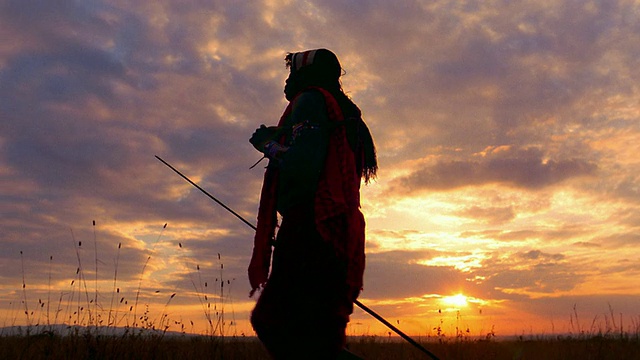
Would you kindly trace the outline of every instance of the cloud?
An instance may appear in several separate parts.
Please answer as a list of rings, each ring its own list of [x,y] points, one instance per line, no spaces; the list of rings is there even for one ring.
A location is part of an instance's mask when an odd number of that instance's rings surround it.
[[[45,217],[34,217],[30,223],[22,223],[20,227],[6,226],[3,244],[6,250],[1,273],[6,285],[15,285],[23,275],[30,289],[46,289],[48,282],[67,285],[78,276],[78,269],[82,269],[87,278],[94,278],[96,261],[98,265],[100,281],[113,279],[116,260],[118,258],[118,277],[122,284],[135,279],[139,276],[146,253],[141,247],[139,241],[128,235],[103,229],[100,223],[92,230],[90,221],[84,227],[78,226],[68,227],[48,221]],[[64,289],[56,289],[57,292]]]
[[[377,253],[368,254],[365,275],[365,289],[361,296],[371,299],[401,299],[411,297],[419,297],[426,294],[440,293],[441,294],[448,293],[464,285],[465,277],[461,272],[451,267],[440,267],[420,265],[417,261],[429,256],[429,252],[389,251]]]
[[[487,184],[500,184],[534,190],[554,185],[565,180],[577,177],[595,175],[598,166],[588,161],[581,159],[567,159],[557,160],[547,159],[545,155],[541,150],[536,148],[520,149],[507,148],[500,151],[495,150],[479,160],[463,160],[439,161],[435,163],[414,171],[410,174],[394,180],[391,186],[391,192],[397,192],[410,193],[422,190],[452,190],[467,186],[477,186]]]
[[[594,239],[594,242],[600,244],[609,248],[631,248],[640,247],[640,234],[634,231],[635,232],[623,233],[618,233],[616,234]]]
[[[492,207],[484,208],[477,206],[472,206],[459,212],[460,215],[471,218],[483,220],[488,222],[489,224],[496,225],[502,224],[511,220],[515,218],[515,213],[513,207]]]
[[[459,258],[470,254],[461,251],[448,253],[440,251],[387,251],[368,255],[365,276],[365,290],[362,295],[369,299],[391,298],[396,299],[417,298],[430,294],[444,295],[459,292],[485,300],[510,300],[550,295],[570,291],[585,281],[586,277],[581,265],[574,262],[565,255],[549,253],[539,250],[531,250],[523,252],[512,252],[489,253],[478,257],[480,265],[458,270],[453,266],[433,266],[421,265],[425,261],[439,257]]]
[[[519,252],[511,254],[495,254],[484,260],[481,268],[473,273],[483,279],[480,286],[492,293],[490,298],[501,297],[494,292],[498,292],[507,297],[511,294],[529,295],[540,294],[550,294],[572,290],[586,278],[579,269],[579,265],[570,263],[563,254],[552,254],[537,250],[531,250],[526,252]]]
[[[527,260],[549,259],[550,260],[557,261],[561,260],[565,258],[565,256],[561,254],[551,254],[543,253],[542,251],[538,250],[532,250],[525,253],[516,254],[518,255],[516,256]]]
[[[627,332],[626,322],[632,321],[634,310],[638,297],[633,295],[613,294],[590,296],[570,295],[559,297],[545,297],[534,299],[515,300],[519,307],[530,314],[534,314],[541,319],[546,320],[547,334],[553,331],[557,333],[570,332],[576,334],[581,334],[585,333],[594,334],[620,331],[620,326]],[[618,321],[622,319],[622,324]],[[613,326],[614,321],[617,325]]]
[[[525,242],[543,243],[556,242],[565,244],[575,240],[582,239],[585,237],[590,238],[592,231],[581,226],[567,226],[558,228],[551,227],[546,229],[506,230],[501,230],[467,231],[460,233],[460,238],[467,238],[476,237],[495,241],[520,243]],[[575,243],[584,246],[600,246],[595,244],[582,241]]]

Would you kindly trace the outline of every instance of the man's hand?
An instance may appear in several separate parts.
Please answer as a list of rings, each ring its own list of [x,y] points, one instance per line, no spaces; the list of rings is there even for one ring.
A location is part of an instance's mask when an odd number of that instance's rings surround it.
[[[249,141],[257,150],[264,153],[265,151],[265,145],[271,141],[276,140],[277,136],[281,133],[281,128],[274,126],[266,127],[265,125],[261,125],[253,134]]]

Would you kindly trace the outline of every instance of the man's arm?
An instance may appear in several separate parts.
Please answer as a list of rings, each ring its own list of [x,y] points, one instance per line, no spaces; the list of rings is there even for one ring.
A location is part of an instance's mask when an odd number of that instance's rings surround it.
[[[271,159],[282,160],[283,154],[288,151],[290,147],[297,143],[299,144],[294,152],[309,152],[308,150],[317,150],[323,148],[322,144],[318,144],[313,133],[322,136],[326,135],[326,125],[328,121],[324,98],[319,92],[313,91],[308,91],[301,94],[294,102],[292,112],[290,116],[282,127],[270,126],[261,125],[253,134],[250,141],[255,148],[266,156]],[[299,156],[293,155],[288,155],[288,162],[296,163]],[[284,144],[281,144],[280,140],[282,136],[286,137]],[[324,131],[324,133],[317,132],[318,129]],[[312,154],[318,151],[311,151]]]
[[[279,154],[281,169],[285,171],[292,171],[305,173],[310,172],[319,172],[324,162],[329,135],[328,130],[328,119],[324,96],[320,93],[316,91],[307,91],[299,96],[293,106],[291,117],[287,121],[287,125],[291,126],[291,130],[287,132],[287,144],[288,148],[283,152]]]
[[[291,117],[287,120],[287,125],[292,126],[287,134],[287,149],[279,154],[272,163],[279,168],[278,210],[282,213],[297,205],[306,204],[313,204],[319,178],[324,167],[329,141],[329,132],[327,114],[323,95],[316,91],[310,91],[302,94],[297,98],[293,108]]]

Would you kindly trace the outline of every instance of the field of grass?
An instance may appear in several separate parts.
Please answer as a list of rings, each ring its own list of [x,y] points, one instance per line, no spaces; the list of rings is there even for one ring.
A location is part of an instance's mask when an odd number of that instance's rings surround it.
[[[85,329],[63,336],[47,332],[0,337],[0,359],[178,359],[225,359],[229,360],[252,359],[270,359],[257,339],[248,337],[180,336],[157,333],[124,333],[120,335],[101,335],[99,331]],[[596,335],[594,336],[541,338],[504,340],[473,340],[427,341],[421,342],[425,347],[442,359],[595,359],[640,359],[640,342],[637,335],[631,336]],[[358,337],[349,339],[348,348],[355,354],[369,360],[396,360],[427,359],[429,358],[411,345],[398,339],[390,339],[379,337]],[[305,359],[304,353],[299,359]]]
[[[187,263],[184,267],[191,269],[188,275],[209,326],[205,335],[190,335],[185,327],[186,321],[170,321],[166,309],[175,297],[175,292],[168,297],[161,314],[154,316],[148,314],[149,305],[142,289],[143,277],[151,256],[151,252],[143,266],[137,282],[138,286],[121,293],[118,281],[118,262],[121,247],[118,243],[113,276],[109,273],[109,290],[98,288],[98,267],[97,240],[94,231],[94,269],[84,269],[79,252],[83,242],[74,240],[78,271],[68,278],[69,289],[64,290],[48,288],[42,299],[38,298],[37,304],[27,289],[26,274],[23,255],[20,251],[22,266],[22,288],[15,293],[21,298],[14,302],[17,306],[5,323],[10,326],[0,330],[0,359],[227,359],[270,359],[260,342],[255,337],[229,336],[231,323],[224,320],[224,308],[230,294],[224,291],[224,285],[232,282],[223,280],[223,264],[220,262],[219,281],[216,277],[217,290],[210,290],[200,274],[200,265]],[[447,337],[443,335],[415,339],[441,359],[624,359],[640,360],[640,318],[625,332],[616,323],[612,308],[604,329],[592,328],[585,332],[578,324],[578,315],[574,306],[571,334],[539,337],[498,338],[492,333],[482,340],[461,336]],[[402,339],[376,336],[355,336],[348,339],[348,347],[353,353],[367,360],[396,360],[429,359],[427,355]],[[17,327],[19,313],[26,317],[26,326]],[[180,332],[170,332],[170,325],[180,324]],[[50,257],[48,283],[51,284],[52,257]],[[61,292],[58,301],[52,292]],[[162,231],[153,246],[159,242]],[[305,359],[305,354],[301,354],[300,359]],[[184,250],[180,242],[178,248]],[[92,279],[95,286],[91,288]]]
[[[638,339],[602,337],[585,337],[580,339],[566,338],[533,339],[495,340],[470,340],[432,343],[427,342],[422,345],[441,359],[506,359],[544,359],[548,360],[587,359],[640,359],[640,343]],[[428,359],[427,356],[407,343],[383,341],[358,341],[350,345],[351,351],[366,359],[374,360],[391,359]]]

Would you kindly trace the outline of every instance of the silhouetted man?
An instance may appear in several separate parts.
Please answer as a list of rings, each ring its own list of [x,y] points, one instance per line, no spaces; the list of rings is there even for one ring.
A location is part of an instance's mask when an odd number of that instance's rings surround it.
[[[353,303],[362,288],[365,261],[364,248],[365,220],[360,210],[359,190],[362,179],[367,182],[375,176],[378,166],[371,134],[362,120],[360,109],[344,94],[339,80],[342,68],[335,54],[325,48],[286,55],[285,62],[290,71],[284,91],[289,103],[277,126],[258,128],[249,141],[270,159],[265,175],[261,195],[256,236],[249,271],[252,293],[261,288],[262,292],[251,317],[252,324],[258,336],[275,359],[335,359],[345,345],[345,329],[353,309]],[[278,212],[283,218],[274,242]],[[274,247],[273,265],[269,274],[272,245]]]

